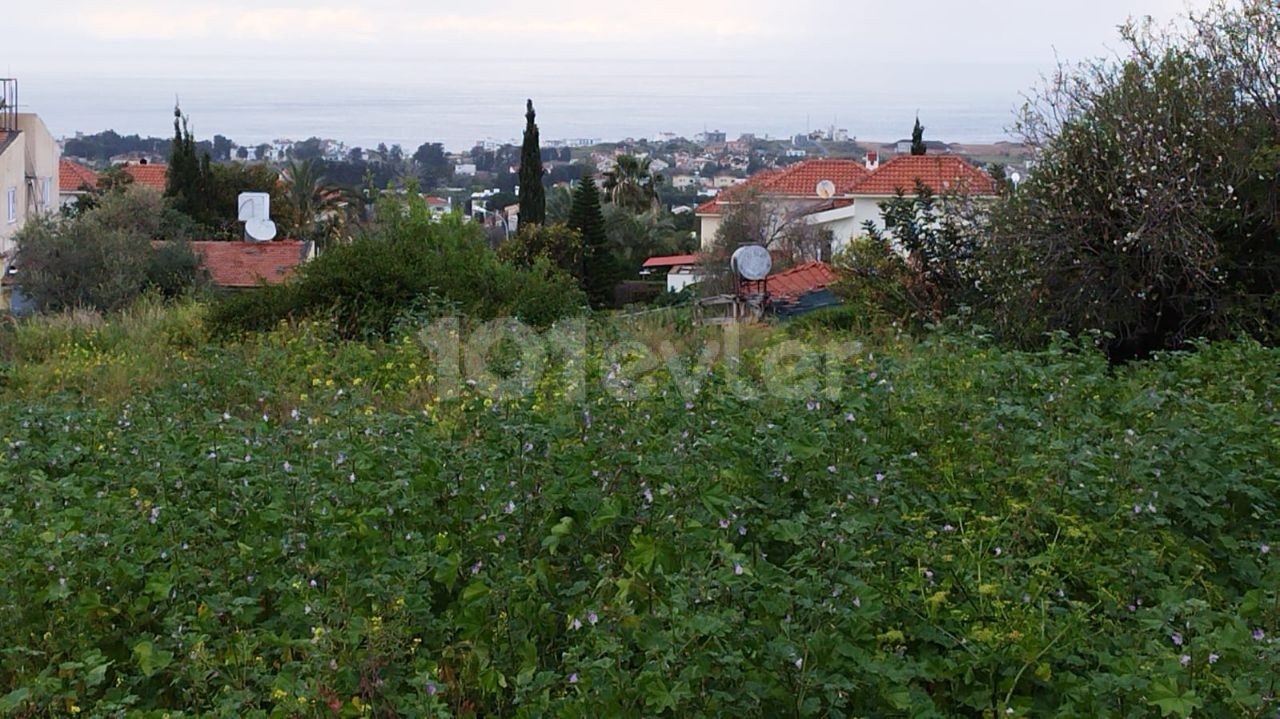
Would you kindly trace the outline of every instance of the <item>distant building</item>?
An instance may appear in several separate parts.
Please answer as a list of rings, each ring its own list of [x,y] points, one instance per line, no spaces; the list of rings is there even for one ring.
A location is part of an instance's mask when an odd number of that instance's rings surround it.
[[[70,207],[75,205],[81,197],[96,189],[98,185],[98,176],[95,171],[70,159],[62,158],[59,165],[59,193],[60,207]]]
[[[470,177],[476,176],[477,170],[477,166],[473,163],[461,163],[456,165],[454,171],[456,175]]]
[[[671,179],[671,186],[677,190],[684,190],[694,188],[699,186],[700,178],[687,174],[674,175]]]
[[[662,256],[649,258],[643,265],[640,274],[645,277],[665,272],[667,281],[667,291],[672,292],[680,292],[690,285],[701,282],[703,278],[698,266],[699,260],[698,255],[676,255],[674,256]]]
[[[702,132],[695,136],[695,141],[700,144],[707,145],[712,145],[725,144],[727,139],[726,133],[719,130]]]
[[[882,164],[873,152],[864,161],[823,159],[804,161],[782,169],[769,170],[756,174],[740,185],[725,190],[698,208],[703,248],[708,249],[713,241],[723,218],[737,206],[746,192],[755,193],[767,206],[776,224],[800,222],[831,232],[832,252],[841,249],[851,240],[863,234],[866,222],[884,228],[880,205],[900,192],[912,193],[919,182],[937,194],[958,193],[980,198],[996,196],[997,188],[994,179],[984,171],[954,155],[898,156]]]

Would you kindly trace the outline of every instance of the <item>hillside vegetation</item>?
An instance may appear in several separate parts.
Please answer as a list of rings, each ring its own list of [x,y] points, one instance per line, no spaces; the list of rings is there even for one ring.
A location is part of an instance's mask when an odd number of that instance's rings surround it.
[[[828,332],[819,338],[754,329],[736,337],[701,336],[673,324],[561,326],[546,335],[518,334],[520,345],[487,339],[490,373],[450,358],[485,354],[463,325],[447,324],[371,344],[338,341],[325,323],[292,326],[220,346],[205,342],[199,306],[139,309],[109,322],[70,316],[29,322],[0,334],[5,386],[0,401],[0,554],[6,557],[0,599],[0,713],[18,716],[927,716],[1270,716],[1280,667],[1276,504],[1280,479],[1280,355],[1250,342],[1222,343],[1120,369],[1061,342],[1041,352],[1008,352],[974,336],[934,334],[922,341],[883,339],[867,346]],[[733,341],[741,358],[716,357],[705,341]]]

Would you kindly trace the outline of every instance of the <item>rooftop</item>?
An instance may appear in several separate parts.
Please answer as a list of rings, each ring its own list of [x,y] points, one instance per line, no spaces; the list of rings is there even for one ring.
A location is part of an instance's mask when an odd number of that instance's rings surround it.
[[[98,177],[96,172],[72,160],[62,158],[59,164],[59,190],[64,193],[77,192],[86,187],[92,189],[97,187]]]
[[[767,279],[768,292],[775,302],[786,302],[794,300],[806,294],[823,289],[835,281],[836,274],[829,264],[814,261],[804,264],[770,275]]]
[[[266,284],[280,284],[289,278],[311,253],[311,243],[293,240],[283,240],[270,242],[196,241],[191,243],[192,249],[200,258],[214,285],[229,288],[250,288]]]
[[[685,255],[659,256],[648,258],[643,265],[643,269],[648,269],[668,267],[673,267],[697,264],[700,260],[699,255],[687,254]]]
[[[128,164],[123,168],[134,180],[135,184],[150,187],[163,192],[167,185],[167,172],[168,166],[164,164]]]

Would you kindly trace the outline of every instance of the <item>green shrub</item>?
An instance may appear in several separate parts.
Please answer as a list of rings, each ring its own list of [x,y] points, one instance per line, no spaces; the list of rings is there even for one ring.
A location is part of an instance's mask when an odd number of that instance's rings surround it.
[[[586,303],[573,278],[540,258],[527,269],[504,263],[484,244],[480,228],[450,216],[439,222],[424,208],[413,202],[392,213],[383,208],[383,222],[376,230],[349,243],[333,247],[304,267],[297,280],[279,288],[256,290],[222,300],[209,316],[213,327],[220,333],[267,329],[287,318],[332,318],[340,335],[347,338],[388,337],[409,311],[445,308],[482,321],[510,315],[542,328],[582,307]]]

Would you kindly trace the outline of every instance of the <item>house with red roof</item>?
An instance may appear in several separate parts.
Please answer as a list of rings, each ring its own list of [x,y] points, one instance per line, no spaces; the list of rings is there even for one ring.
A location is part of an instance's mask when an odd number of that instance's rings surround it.
[[[299,267],[315,257],[316,251],[314,243],[295,240],[277,240],[265,242],[243,241],[191,241],[190,246],[208,275],[210,282],[216,287],[227,289],[247,289],[261,286],[282,284],[292,276]]]
[[[59,165],[59,196],[60,206],[65,207],[73,206],[83,196],[97,188],[98,184],[98,173],[91,169],[71,159],[61,158]]]
[[[898,156],[882,164],[873,152],[863,161],[844,159],[816,159],[758,173],[742,184],[727,190],[697,208],[703,247],[709,249],[725,216],[753,197],[767,204],[776,224],[801,222],[830,232],[834,251],[863,234],[867,221],[884,228],[879,206],[899,193],[913,194],[919,184],[938,194],[962,194],[977,198],[995,197],[998,185],[990,175],[955,155]]]
[[[700,282],[703,278],[698,266],[700,261],[700,256],[692,254],[683,255],[656,256],[646,260],[640,272],[641,276],[650,276],[665,272],[668,292],[680,292],[690,285]]]

